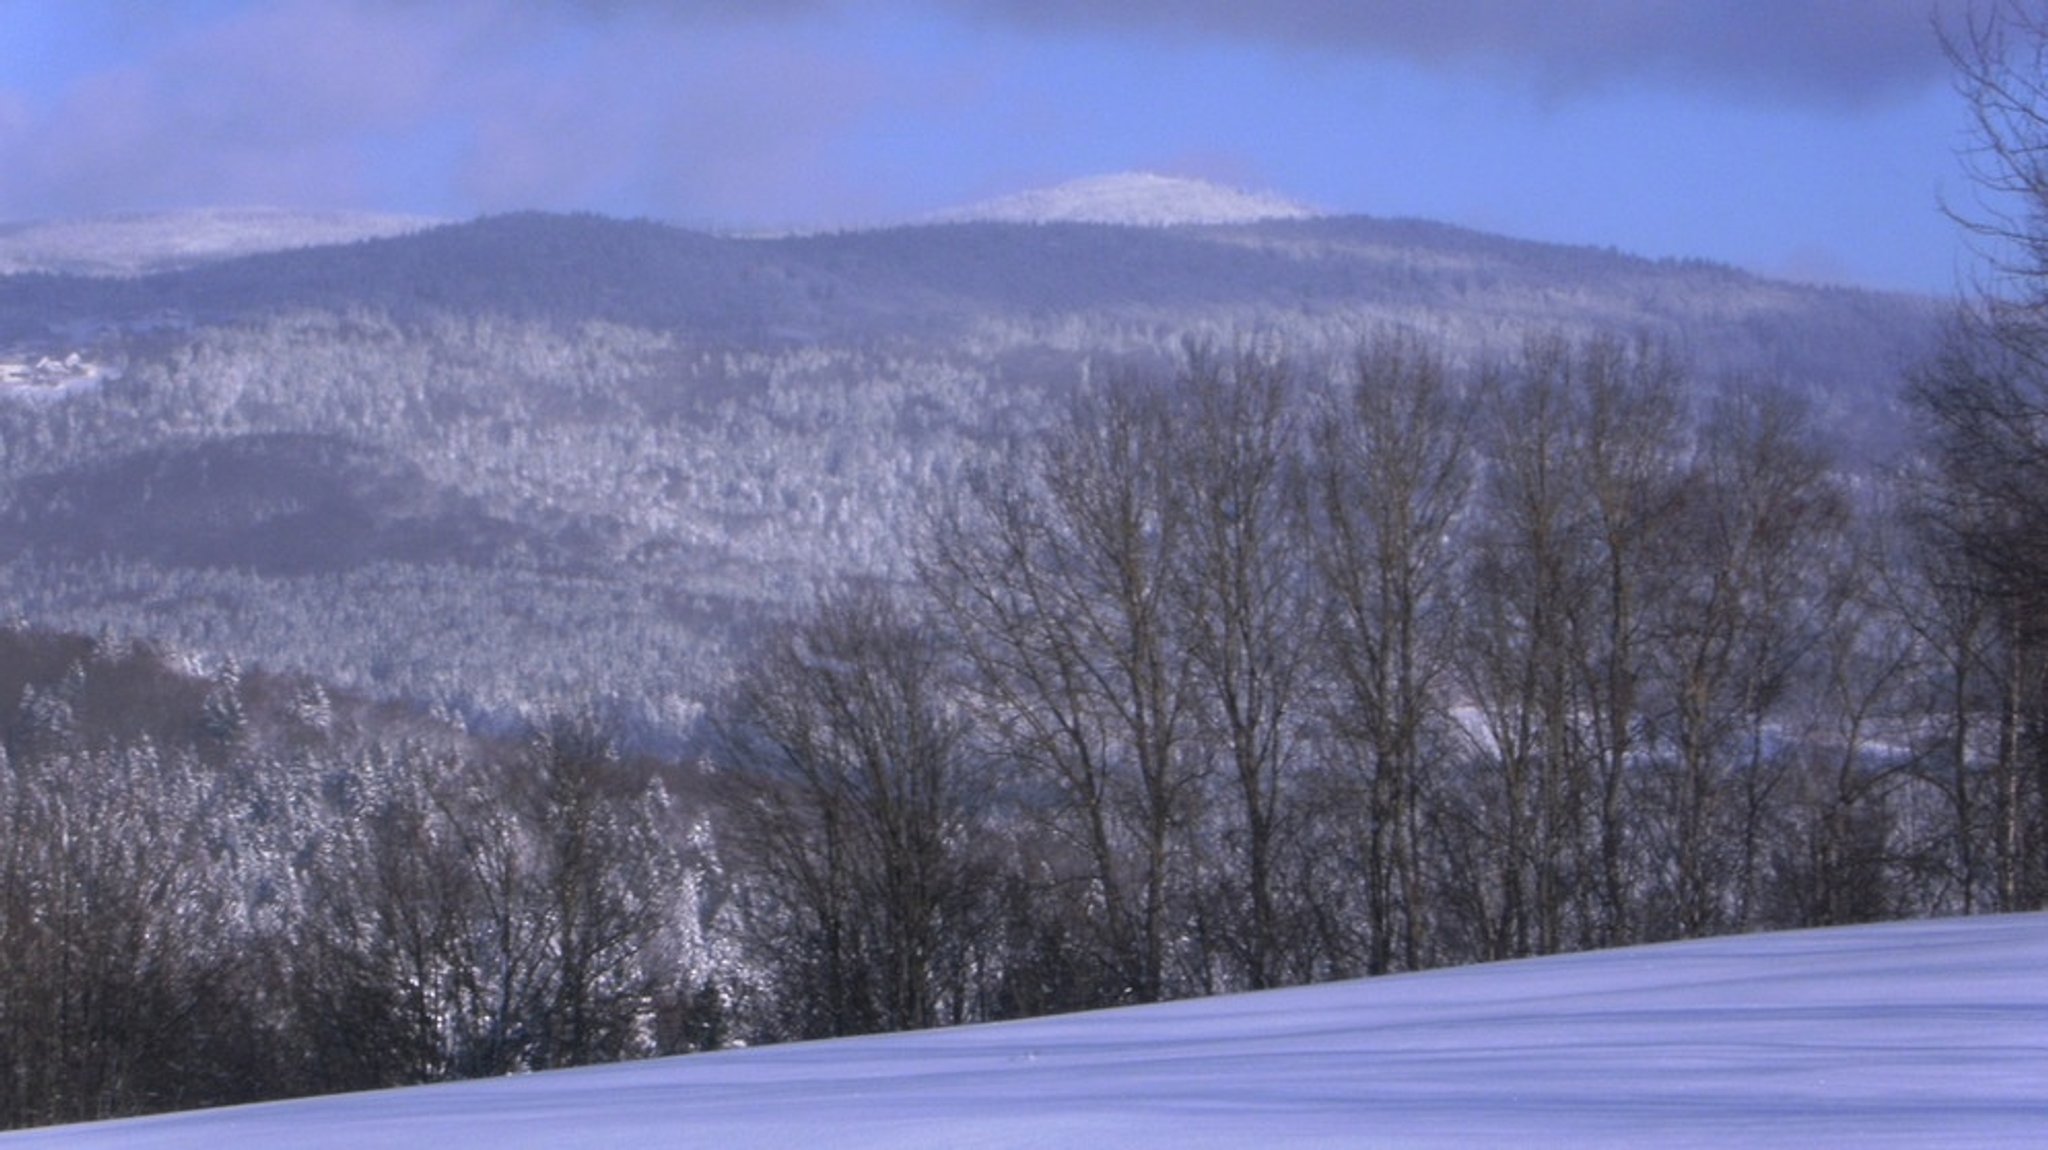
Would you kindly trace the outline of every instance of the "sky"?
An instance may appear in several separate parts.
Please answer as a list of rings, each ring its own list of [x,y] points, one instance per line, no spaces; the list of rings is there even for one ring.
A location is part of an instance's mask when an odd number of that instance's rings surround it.
[[[458,218],[519,209],[576,210],[726,229],[854,226],[914,220],[982,199],[1114,171],[1152,171],[1281,195],[1323,211],[1428,218],[1525,238],[1609,247],[1652,257],[1699,257],[1796,278],[1948,294],[1973,272],[1966,245],[1939,205],[1968,191],[1956,156],[1967,127],[1935,30],[1964,0],[875,0],[0,0],[0,222],[227,205],[364,210]]]

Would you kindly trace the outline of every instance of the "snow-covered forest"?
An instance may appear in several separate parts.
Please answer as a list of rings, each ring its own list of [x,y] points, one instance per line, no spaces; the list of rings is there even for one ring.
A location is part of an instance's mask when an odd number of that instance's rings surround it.
[[[1897,374],[1931,348],[1938,311],[1930,301],[1774,283],[1709,265],[1657,264],[1604,252],[1518,243],[1416,222],[1316,218],[1185,229],[973,223],[776,239],[731,239],[586,217],[508,216],[393,238],[231,259],[134,279],[24,273],[1,278],[0,385],[0,564],[13,613],[40,625],[163,640],[183,651],[318,675],[337,685],[439,705],[501,731],[541,710],[608,701],[640,744],[683,745],[735,657],[737,634],[847,574],[903,577],[920,513],[983,461],[1051,422],[1065,394],[1086,380],[1171,371],[1186,339],[1278,349],[1321,375],[1375,331],[1412,331],[1458,362],[1513,353],[1530,333],[1648,339],[1674,350],[1703,388],[1740,376],[1797,389],[1860,466],[1897,445]]]

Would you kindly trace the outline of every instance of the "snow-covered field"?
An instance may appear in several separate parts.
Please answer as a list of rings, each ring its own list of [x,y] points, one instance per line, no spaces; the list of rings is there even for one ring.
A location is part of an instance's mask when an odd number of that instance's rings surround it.
[[[635,1064],[37,1131],[0,1138],[5,1150],[33,1147],[222,1148],[248,1146],[471,1148],[707,1146],[717,1147],[1732,1146],[2033,1146],[2048,1143],[2048,915],[2020,915],[1750,936],[1596,953],[982,1027],[741,1051]]]

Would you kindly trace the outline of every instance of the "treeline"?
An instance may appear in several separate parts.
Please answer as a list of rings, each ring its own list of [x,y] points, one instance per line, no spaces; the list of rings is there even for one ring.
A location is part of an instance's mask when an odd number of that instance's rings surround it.
[[[1416,336],[1386,335],[1329,369],[1263,350],[1192,349],[1172,376],[1095,384],[931,510],[912,546],[914,579],[836,585],[756,643],[706,721],[702,756],[686,765],[626,761],[592,719],[545,721],[523,742],[491,743],[229,665],[193,679],[147,649],[14,632],[0,637],[0,1126],[489,1074],[768,1041],[948,1024],[1732,931],[2036,907],[2048,891],[2048,769],[2039,614],[2039,452],[2017,413],[1995,440],[1979,397],[2001,364],[1964,338],[1915,385],[1925,458],[1881,479],[1839,467],[1802,402],[1764,385],[1704,386],[1661,347],[1603,339],[1534,338],[1514,357],[1466,364]]]

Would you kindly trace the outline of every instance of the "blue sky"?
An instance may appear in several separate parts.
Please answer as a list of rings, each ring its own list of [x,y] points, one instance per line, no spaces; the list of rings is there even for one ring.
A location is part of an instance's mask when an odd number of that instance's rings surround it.
[[[1774,274],[1947,293],[1972,267],[1939,201],[1964,194],[1955,152],[1966,127],[1933,28],[1963,0],[572,0],[0,0],[0,221],[226,204],[365,209],[458,217],[523,208],[586,210],[718,227],[836,226],[908,219],[987,197],[1094,174],[1143,169],[1278,193],[1327,211],[1433,218],[1517,236],[1727,262]]]

